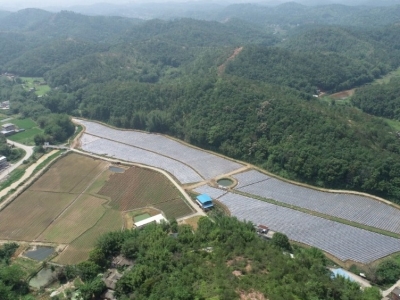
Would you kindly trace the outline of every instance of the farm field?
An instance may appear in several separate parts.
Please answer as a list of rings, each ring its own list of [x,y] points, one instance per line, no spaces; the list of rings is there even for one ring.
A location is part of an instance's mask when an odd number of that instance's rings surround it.
[[[237,194],[229,192],[218,198],[218,201],[227,206],[233,216],[235,216],[241,220],[251,221],[255,224],[264,224],[272,230],[281,232],[285,234],[292,240],[300,243],[318,248],[334,256],[344,262],[351,261],[367,264],[381,258],[400,251],[400,239],[390,237],[318,217],[301,212]],[[209,187],[206,189],[210,191],[214,189],[214,195],[220,194],[220,189]],[[201,194],[204,190],[204,187],[199,187],[194,191]]]
[[[0,239],[29,242],[45,242],[57,244],[68,244],[67,248],[54,260],[59,263],[77,263],[87,258],[99,235],[106,232],[123,228],[125,223],[124,211],[143,208],[151,206],[164,208],[167,218],[178,217],[192,213],[192,209],[184,202],[178,189],[163,175],[157,172],[137,167],[126,167],[112,168],[110,163],[102,160],[76,154],[70,154],[61,158],[48,169],[41,177],[4,209],[0,213]],[[117,171],[122,173],[115,173],[111,170]]]
[[[113,141],[99,138],[84,134],[81,140],[82,149],[88,152],[117,158],[130,162],[134,162],[159,168],[165,170],[174,176],[179,182],[183,183],[198,182],[203,180],[203,178],[188,166],[180,162],[164,156],[148,151]]]
[[[33,120],[29,118],[24,118],[26,119],[13,119],[7,122],[14,124],[19,128],[21,128],[25,129],[25,131],[17,133],[8,137],[7,138],[13,141],[21,143],[27,145],[34,145],[34,139],[33,141],[34,136],[38,134],[43,133],[43,130],[39,128],[39,127]]]
[[[368,197],[350,194],[323,192],[299,186],[274,178],[272,178],[257,171],[252,170],[232,176],[239,181],[235,189],[246,193],[292,205],[354,222],[384,230],[400,234],[400,210],[396,208]]]
[[[106,232],[114,231],[122,229],[124,224],[123,218],[120,212],[113,210],[107,210],[104,214],[99,220],[96,225],[91,228],[78,237],[73,241],[68,246],[62,253],[53,259],[54,262],[65,265],[68,264],[74,264],[88,259],[89,253],[92,249],[96,242],[98,237],[102,234]]]
[[[42,77],[21,77],[23,88],[28,91],[33,88],[35,89],[35,94],[38,96],[42,96],[44,95],[52,89],[46,84],[42,84],[46,82],[44,80]]]
[[[192,209],[183,201],[183,196],[173,184],[165,179],[163,175],[157,172],[137,167],[131,167],[123,173],[114,173],[98,193],[111,199],[110,205],[114,208],[123,211],[127,211],[150,205],[163,211],[167,218],[178,218],[193,213]]]
[[[165,158],[169,158],[190,167],[205,179],[210,179],[222,174],[228,173],[243,167],[243,165],[211,153],[197,149],[177,141],[161,135],[135,131],[119,130],[108,127],[94,122],[79,120],[74,120],[86,127],[85,133],[95,137],[99,137],[111,141],[117,142],[121,145],[126,145],[158,154]],[[111,147],[108,149],[103,149],[103,153],[111,154],[113,150]],[[82,149],[86,150],[84,145]]]

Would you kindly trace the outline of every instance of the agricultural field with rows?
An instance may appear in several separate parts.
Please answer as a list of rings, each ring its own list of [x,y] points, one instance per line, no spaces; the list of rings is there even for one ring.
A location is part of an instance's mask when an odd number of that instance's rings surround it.
[[[107,232],[124,228],[124,212],[150,206],[163,210],[167,218],[180,217],[192,214],[192,208],[185,202],[181,193],[165,176],[158,172],[137,167],[128,167],[122,166],[112,167],[111,163],[79,154],[68,154],[57,161],[50,168],[19,196],[0,212],[0,239],[29,242],[34,241],[55,244],[64,244],[69,245],[53,261],[63,264],[71,264],[86,260],[99,235]]]

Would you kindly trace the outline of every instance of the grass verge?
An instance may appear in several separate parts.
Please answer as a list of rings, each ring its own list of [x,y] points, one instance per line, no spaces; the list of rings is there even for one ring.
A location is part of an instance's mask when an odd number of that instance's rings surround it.
[[[45,167],[53,160],[57,157],[63,153],[65,152],[61,151],[62,150],[58,151],[52,155],[50,156],[37,166],[36,167],[32,173],[32,175],[33,175],[44,168]]]
[[[0,184],[0,190],[2,190],[8,187],[16,181],[20,179],[24,174],[25,173],[25,169],[16,169],[10,173],[8,178]]]

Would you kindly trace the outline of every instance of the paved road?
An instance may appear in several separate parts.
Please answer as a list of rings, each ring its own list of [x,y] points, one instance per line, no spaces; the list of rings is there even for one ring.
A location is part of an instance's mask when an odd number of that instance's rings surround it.
[[[35,163],[30,166],[26,169],[25,173],[19,180],[15,182],[10,186],[0,191],[0,198],[4,196],[12,189],[13,189],[17,188],[20,183],[27,179],[31,177],[33,172],[35,168],[49,157],[55,153],[55,151],[52,151],[44,155]],[[6,206],[8,202],[7,203],[8,200],[1,202],[0,205],[0,210],[5,206]],[[32,179],[34,178],[40,174],[40,172],[37,172],[34,177],[30,178]]]
[[[389,288],[387,290],[383,291],[382,292],[383,297],[387,297],[392,291],[393,290],[395,289],[393,288],[400,286],[400,278],[396,283]]]
[[[16,163],[11,165],[0,174],[0,180],[4,179],[10,173],[15,169],[19,167],[23,162],[25,160],[29,159],[33,153],[34,152],[33,149],[34,147],[21,144],[7,139],[7,143],[21,149],[25,150],[26,153],[25,156]]]

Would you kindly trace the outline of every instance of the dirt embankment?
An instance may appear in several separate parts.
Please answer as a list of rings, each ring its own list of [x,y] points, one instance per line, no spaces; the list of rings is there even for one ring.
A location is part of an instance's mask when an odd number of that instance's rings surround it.
[[[223,64],[218,67],[218,75],[221,76],[225,71],[226,66],[228,62],[233,60],[236,56],[240,54],[240,53],[243,49],[243,47],[238,47],[240,48],[236,48],[233,53]]]
[[[346,99],[350,97],[354,94],[355,90],[356,89],[349,89],[351,90],[347,90],[343,91],[333,94],[330,95],[330,97],[336,100],[342,100]]]

